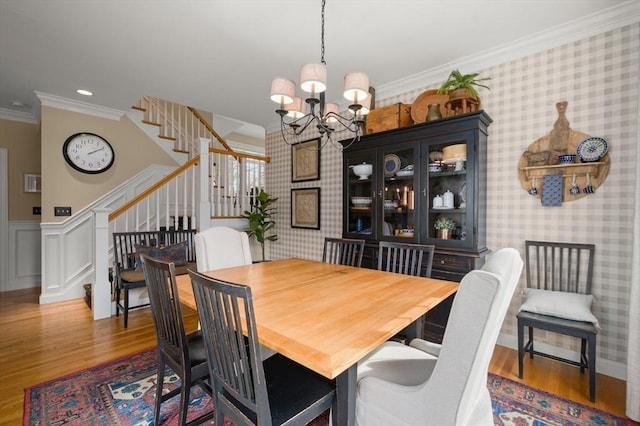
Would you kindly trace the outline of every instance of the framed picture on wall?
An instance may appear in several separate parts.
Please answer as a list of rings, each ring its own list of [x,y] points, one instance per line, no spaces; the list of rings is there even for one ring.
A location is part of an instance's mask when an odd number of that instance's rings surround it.
[[[300,142],[292,145],[292,182],[298,182],[316,180],[320,179],[320,138],[316,138],[311,140]]]
[[[320,187],[291,189],[291,228],[320,229]]]

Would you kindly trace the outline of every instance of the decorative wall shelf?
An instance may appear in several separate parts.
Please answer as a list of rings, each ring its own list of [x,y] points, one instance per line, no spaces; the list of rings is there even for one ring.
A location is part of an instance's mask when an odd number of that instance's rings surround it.
[[[521,185],[524,190],[528,191],[532,188],[536,188],[537,192],[534,197],[541,198],[544,175],[563,175],[563,202],[573,201],[590,194],[584,193],[584,189],[589,183],[595,190],[602,185],[608,175],[610,164],[609,153],[605,154],[598,162],[558,164],[558,155],[565,154],[575,154],[580,143],[591,136],[571,129],[565,115],[568,103],[559,101],[556,105],[558,112],[558,119],[550,133],[540,138],[527,147],[520,159],[518,166],[518,174]],[[576,184],[581,192],[572,195],[568,190],[573,186],[574,175]]]

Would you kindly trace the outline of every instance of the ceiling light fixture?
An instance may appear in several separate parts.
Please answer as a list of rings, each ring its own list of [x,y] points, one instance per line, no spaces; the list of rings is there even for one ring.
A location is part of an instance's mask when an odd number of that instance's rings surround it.
[[[87,90],[83,89],[78,89],[77,92],[78,93],[85,96],[92,96],[93,94],[93,93]]]
[[[350,103],[348,107],[349,113],[348,117],[339,114],[339,105],[332,103],[325,103],[325,94],[327,77],[324,36],[325,32],[325,6],[326,0],[322,0],[321,13],[321,63],[306,64],[301,68],[300,77],[300,88],[308,94],[305,100],[295,95],[295,82],[279,76],[272,81],[270,96],[272,100],[281,106],[275,111],[280,117],[282,137],[287,144],[298,142],[288,140],[287,136],[297,139],[310,125],[314,123],[323,140],[320,149],[330,140],[335,148],[343,149],[343,146],[331,138],[333,132],[348,130],[354,134],[352,141],[348,146],[359,139],[363,132],[364,116],[369,112],[371,97],[369,93],[369,79],[367,75],[361,72],[351,72],[344,77],[344,88],[343,95]]]

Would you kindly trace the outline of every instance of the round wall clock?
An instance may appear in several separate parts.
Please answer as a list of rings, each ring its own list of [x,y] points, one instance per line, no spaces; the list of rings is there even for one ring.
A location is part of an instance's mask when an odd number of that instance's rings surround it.
[[[115,154],[113,148],[107,140],[93,133],[78,133],[68,137],[63,146],[63,155],[68,164],[75,169],[81,172],[91,174],[96,174],[104,172],[112,166],[115,158]]]

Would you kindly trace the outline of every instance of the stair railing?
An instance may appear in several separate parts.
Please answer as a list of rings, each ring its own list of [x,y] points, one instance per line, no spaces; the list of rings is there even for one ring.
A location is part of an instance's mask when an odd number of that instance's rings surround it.
[[[233,151],[222,137],[218,134],[198,111],[191,107],[150,96],[144,96],[132,107],[143,112],[143,123],[158,126],[159,130],[159,137],[174,142],[173,151],[187,153],[189,160],[199,154],[199,138],[206,138],[213,141],[211,147]]]

